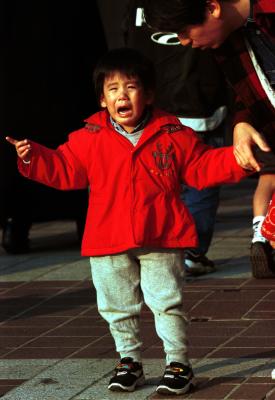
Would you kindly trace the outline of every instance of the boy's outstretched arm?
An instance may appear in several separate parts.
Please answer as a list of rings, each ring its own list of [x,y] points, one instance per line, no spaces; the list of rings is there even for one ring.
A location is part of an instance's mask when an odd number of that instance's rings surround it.
[[[19,141],[10,137],[7,136],[6,139],[10,144],[14,145],[18,156],[20,158],[25,162],[29,162],[31,158],[31,146],[30,142],[26,139]]]
[[[15,147],[18,156],[17,165],[20,173],[27,178],[60,190],[74,190],[87,188],[89,184],[86,167],[86,161],[87,153],[83,158],[84,149],[83,140],[79,145],[79,135],[76,131],[75,135],[71,134],[68,141],[54,149],[47,148],[47,147],[28,139],[21,140],[17,140],[7,135],[6,140]],[[85,130],[82,134],[85,139],[85,146],[87,136]]]

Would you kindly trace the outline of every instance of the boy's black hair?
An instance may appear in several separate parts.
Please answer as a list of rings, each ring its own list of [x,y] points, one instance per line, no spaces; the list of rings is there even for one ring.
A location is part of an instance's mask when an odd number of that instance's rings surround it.
[[[144,0],[143,2],[145,22],[152,29],[167,32],[173,32],[178,33],[183,30],[189,25],[194,25],[201,24],[205,21],[207,0]]]
[[[123,74],[130,77],[137,77],[140,81],[146,92],[150,90],[155,91],[155,69],[152,61],[140,52],[135,49],[124,47],[122,48],[112,49],[105,54],[99,61],[94,69],[93,78],[95,93],[98,101],[100,102],[100,98],[103,92],[104,79],[116,72]]]

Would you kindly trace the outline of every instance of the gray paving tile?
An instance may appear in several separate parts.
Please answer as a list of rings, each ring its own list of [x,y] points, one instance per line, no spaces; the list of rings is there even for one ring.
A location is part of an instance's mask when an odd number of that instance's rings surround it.
[[[150,395],[154,393],[157,385],[157,383],[147,381],[143,386],[138,388],[133,393],[128,393],[110,392],[107,388],[109,377],[104,380],[104,381],[97,383],[89,388],[83,391],[71,399],[69,400],[123,400],[121,399],[129,400],[147,400]]]
[[[29,379],[31,378],[56,362],[57,361],[53,359],[49,360],[44,359],[27,360],[29,359],[23,360],[6,360],[1,359],[0,362],[1,379]]]
[[[37,280],[63,280],[65,276],[67,280],[84,280],[90,278],[91,274],[90,273],[90,266],[88,258],[84,258],[78,260],[74,262],[66,263],[66,264],[48,272],[37,278]]]
[[[36,375],[20,386],[7,393],[3,398],[3,400],[36,400],[40,399],[47,400],[68,400],[80,393],[91,385],[95,384],[103,379],[106,375],[110,375],[114,367],[116,360],[85,360],[81,359],[79,360],[60,360],[58,363],[55,359],[55,363]],[[102,385],[102,389],[105,389],[105,385]]]
[[[88,260],[80,259],[80,256],[75,254],[66,258],[54,255],[48,255],[43,254],[10,266],[2,271],[0,276],[2,281],[21,281],[44,280],[82,280],[89,276],[89,264]]]
[[[48,400],[69,400],[82,388],[76,388],[66,387],[66,388],[54,381],[48,381],[38,387],[28,387],[29,383],[24,384],[10,391],[0,398],[3,400],[41,400],[39,399]]]
[[[2,274],[4,274],[4,271],[8,272],[12,266],[14,269],[17,265],[20,266],[24,261],[29,260],[29,256],[27,255],[16,255],[10,256],[12,255],[7,255],[4,250],[0,247],[1,250],[0,255],[0,276],[2,281]],[[1,236],[2,238],[2,234],[0,230]]]
[[[121,399],[121,394],[112,393],[107,390],[107,385],[113,370],[116,360],[108,359],[109,360],[99,359],[90,360],[77,359],[73,360],[50,360],[54,363],[49,366],[49,361],[45,360],[40,365],[36,360],[33,362],[29,360],[29,365],[30,369],[28,374],[20,374],[20,362],[15,362],[17,365],[17,370],[6,365],[6,373],[11,373],[10,378],[17,379],[29,378],[29,380],[3,396],[3,400],[36,400],[42,398],[45,400],[82,400]],[[196,378],[204,378],[255,377],[269,377],[272,369],[275,364],[275,360],[252,359],[235,358],[237,359],[217,359],[191,360]],[[152,359],[144,361],[144,367],[146,378],[146,385],[130,395],[132,399],[145,399],[154,392],[158,381],[163,372],[164,366],[164,362],[159,360]],[[39,374],[39,368],[43,369]]]
[[[269,359],[234,358],[213,358],[209,359],[205,358],[205,359],[196,361],[193,365],[195,374],[198,377],[240,377],[261,376],[265,376],[261,371],[263,367],[270,361]]]

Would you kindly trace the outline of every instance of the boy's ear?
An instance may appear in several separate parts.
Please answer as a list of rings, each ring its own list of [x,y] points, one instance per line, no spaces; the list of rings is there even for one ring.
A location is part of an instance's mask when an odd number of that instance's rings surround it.
[[[221,8],[220,1],[218,0],[207,0],[206,4],[206,8],[209,13],[215,18],[219,18],[221,14]]]
[[[102,95],[100,98],[100,104],[102,108],[106,108],[107,107],[104,96]]]

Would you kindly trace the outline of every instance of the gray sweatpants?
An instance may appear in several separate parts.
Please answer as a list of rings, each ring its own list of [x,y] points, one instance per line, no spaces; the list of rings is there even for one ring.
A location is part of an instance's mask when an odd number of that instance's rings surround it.
[[[142,305],[144,301],[154,314],[156,331],[163,342],[167,365],[173,360],[188,365],[186,329],[187,321],[182,309],[183,297],[182,291],[184,278],[183,255],[182,251],[177,249],[138,249],[130,250],[124,253],[106,256],[91,257],[90,262],[93,282],[97,292],[97,301],[99,313],[109,324],[111,333],[114,339],[117,351],[121,357],[132,357],[137,361],[141,361],[141,344],[139,322]]]

